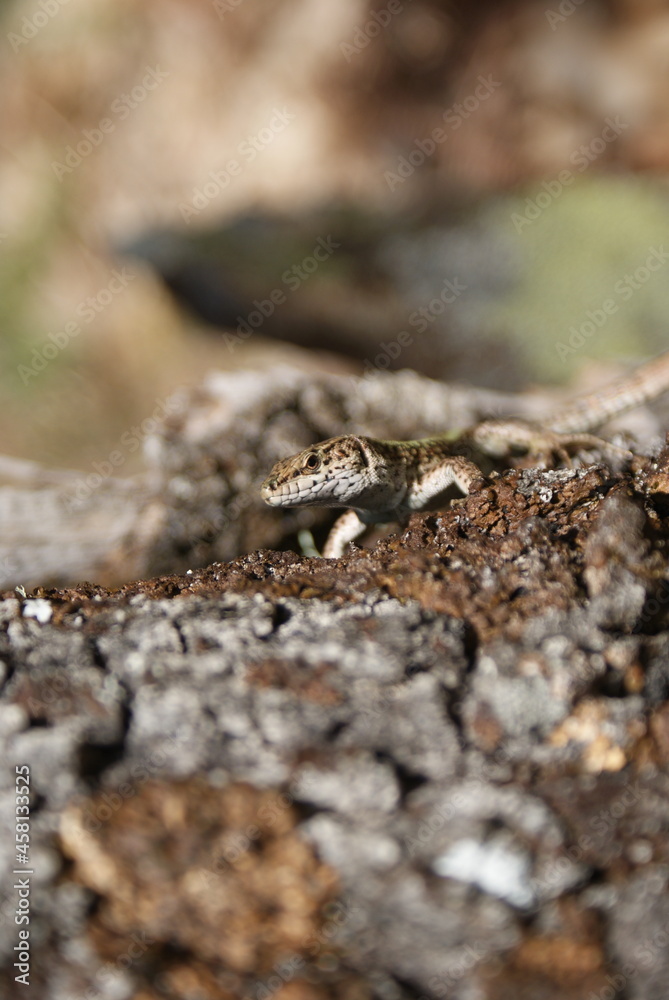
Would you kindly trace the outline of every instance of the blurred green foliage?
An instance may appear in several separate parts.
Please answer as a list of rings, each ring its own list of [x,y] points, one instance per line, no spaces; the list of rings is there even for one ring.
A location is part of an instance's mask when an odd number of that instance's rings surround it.
[[[487,321],[493,330],[517,341],[537,378],[564,382],[586,357],[630,360],[660,352],[668,346],[667,321],[669,314],[669,193],[665,184],[629,176],[599,175],[565,188],[528,224],[518,220],[533,215],[540,194],[539,205],[547,200],[547,189],[541,185],[497,203],[490,211],[496,227],[504,230],[519,261],[519,279],[512,292],[491,308]],[[651,263],[659,269],[645,273],[645,262],[654,249],[658,252]],[[601,308],[605,302],[614,303],[610,315]],[[659,264],[663,249],[667,254],[666,264]]]

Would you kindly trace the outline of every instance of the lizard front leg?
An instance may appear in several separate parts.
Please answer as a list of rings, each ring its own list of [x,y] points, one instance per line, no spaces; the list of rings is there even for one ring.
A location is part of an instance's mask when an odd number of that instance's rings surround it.
[[[333,525],[323,549],[323,558],[338,558],[342,556],[348,543],[359,537],[365,530],[367,526],[360,518],[355,510],[351,509],[340,516]]]
[[[428,503],[454,483],[464,494],[469,493],[472,484],[475,480],[484,478],[483,474],[476,464],[462,456],[450,456],[444,458],[432,468],[417,476],[413,482],[409,484],[403,506],[410,511],[419,511],[425,509]]]

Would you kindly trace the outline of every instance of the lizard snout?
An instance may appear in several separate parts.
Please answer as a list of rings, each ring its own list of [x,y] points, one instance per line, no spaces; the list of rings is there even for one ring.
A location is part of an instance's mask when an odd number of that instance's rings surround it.
[[[270,477],[264,481],[261,487],[261,495],[265,502],[272,504],[273,500],[279,499],[274,496],[277,489],[278,481],[275,477]]]

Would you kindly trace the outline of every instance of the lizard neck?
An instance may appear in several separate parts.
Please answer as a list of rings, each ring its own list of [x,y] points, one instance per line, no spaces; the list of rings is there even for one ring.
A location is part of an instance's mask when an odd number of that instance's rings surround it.
[[[407,455],[404,442],[387,441],[359,436],[351,436],[351,441],[357,444],[354,460],[356,466],[355,473],[357,477],[357,495],[349,499],[349,504],[363,516],[370,512],[376,514],[380,511],[393,512],[402,501],[407,491]]]

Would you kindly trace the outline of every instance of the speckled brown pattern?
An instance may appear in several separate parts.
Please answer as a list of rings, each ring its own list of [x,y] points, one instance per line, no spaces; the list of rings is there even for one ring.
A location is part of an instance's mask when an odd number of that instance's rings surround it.
[[[316,444],[294,456],[277,463],[261,488],[262,497],[269,506],[284,508],[307,506],[345,507],[350,508],[334,525],[323,550],[324,557],[335,558],[343,554],[348,543],[360,536],[368,525],[393,521],[403,523],[411,512],[437,508],[447,489],[454,485],[467,494],[474,483],[483,479],[481,468],[462,453],[474,447],[498,456],[508,454],[514,446],[538,454],[543,465],[549,463],[553,455],[570,465],[568,448],[595,447],[629,462],[634,456],[629,452],[585,433],[560,434],[521,420],[485,421],[454,443],[446,437],[404,441],[388,441],[353,435],[336,437]]]

